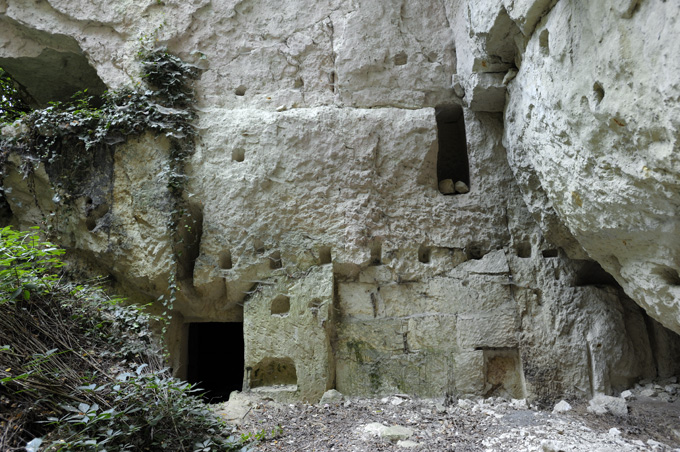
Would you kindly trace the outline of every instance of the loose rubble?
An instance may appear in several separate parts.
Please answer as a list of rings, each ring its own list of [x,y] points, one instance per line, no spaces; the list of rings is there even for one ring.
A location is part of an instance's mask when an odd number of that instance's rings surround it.
[[[663,384],[649,382],[631,389],[627,398],[597,395],[594,402],[561,401],[555,405],[553,412],[543,411],[523,400],[506,400],[502,398],[445,400],[441,399],[420,399],[399,395],[375,399],[361,399],[336,396],[337,402],[315,404],[284,404],[270,400],[258,400],[247,394],[234,393],[235,404],[242,408],[244,398],[250,397],[249,408],[236,430],[243,434],[265,432],[266,439],[254,444],[251,450],[270,451],[489,451],[521,450],[526,451],[655,451],[680,452],[680,403],[672,392],[678,390],[674,383],[667,381]],[[652,384],[661,387],[654,398],[642,395]],[[229,417],[229,402],[217,407],[217,412]],[[591,410],[593,403],[608,407],[604,412]],[[621,410],[624,406],[626,411],[625,416],[611,414]]]

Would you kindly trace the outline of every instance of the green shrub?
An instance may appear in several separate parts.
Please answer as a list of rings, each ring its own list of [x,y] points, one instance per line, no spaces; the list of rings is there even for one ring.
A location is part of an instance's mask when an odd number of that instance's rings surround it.
[[[12,122],[30,110],[24,101],[18,90],[16,85],[7,72],[0,68],[0,124],[7,122]]]
[[[38,238],[37,231],[21,232],[3,227],[0,231],[0,413],[0,450],[16,450],[24,446],[30,451],[121,451],[126,450],[171,451],[200,451],[233,450],[240,448],[241,441],[228,437],[230,430],[195,394],[195,387],[172,377],[168,369],[163,369],[160,349],[149,329],[150,316],[140,308],[124,305],[121,299],[110,298],[100,289],[87,284],[77,285],[68,282],[55,272],[63,265],[58,257],[64,252]]]

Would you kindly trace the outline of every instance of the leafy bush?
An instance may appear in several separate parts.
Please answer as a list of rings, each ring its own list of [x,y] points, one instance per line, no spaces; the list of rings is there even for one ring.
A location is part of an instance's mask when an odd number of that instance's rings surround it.
[[[38,238],[37,231],[21,232],[3,227],[0,231],[0,450],[59,451],[120,451],[124,450],[175,451],[233,450],[240,447],[241,441],[229,438],[226,427],[195,394],[195,387],[172,377],[167,369],[163,369],[160,350],[149,329],[150,316],[139,308],[124,305],[120,299],[108,297],[102,290],[90,285],[73,285],[54,272],[63,265],[58,257],[64,252]]]
[[[57,269],[63,265],[57,257],[63,254],[63,250],[59,249],[47,242],[40,242],[36,234],[29,234],[13,230],[9,227],[0,229],[0,236],[2,240],[0,244],[0,304],[21,297],[29,301],[31,291],[36,291],[47,293],[57,281],[57,277],[51,270]]]
[[[15,84],[7,72],[0,68],[0,124],[4,122],[10,122],[15,120],[30,110],[22,98]]]
[[[59,180],[53,181],[75,197],[79,196],[77,182],[82,179],[95,163],[97,148],[104,148],[125,142],[130,136],[138,136],[147,131],[166,135],[171,142],[172,153],[170,163],[173,175],[167,184],[174,191],[181,190],[185,181],[180,175],[183,170],[183,160],[192,152],[194,145],[195,131],[191,123],[197,115],[192,107],[193,93],[190,82],[200,74],[197,68],[164,51],[142,52],[143,80],[148,84],[146,88],[139,86],[105,93],[100,100],[88,95],[87,90],[75,94],[69,103],[51,102],[47,108],[32,111],[24,116],[21,121],[26,131],[10,139],[0,139],[0,150],[5,157],[11,150],[25,156],[25,170],[30,173],[36,161],[56,168],[55,174],[59,174]],[[0,122],[16,118],[0,115]]]

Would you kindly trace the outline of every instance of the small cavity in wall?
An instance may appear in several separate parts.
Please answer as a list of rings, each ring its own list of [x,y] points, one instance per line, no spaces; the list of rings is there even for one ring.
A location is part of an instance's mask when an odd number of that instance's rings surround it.
[[[418,250],[418,258],[419,262],[428,264],[429,262],[430,264],[432,248],[424,245],[421,245]]]
[[[331,248],[327,246],[321,246],[319,249],[319,265],[324,265],[332,263],[332,257]]]
[[[294,362],[291,358],[286,357],[282,358],[265,358],[253,367],[248,369],[249,379],[249,387],[252,389],[276,386],[287,386],[292,387],[297,385],[297,374]]]
[[[271,305],[271,315],[283,316],[287,316],[290,310],[290,297],[283,295],[279,295],[273,299]]]
[[[483,350],[485,375],[486,391],[485,397],[493,396],[508,397],[518,399],[525,398],[525,392],[521,364],[518,350],[514,348],[492,348]]]

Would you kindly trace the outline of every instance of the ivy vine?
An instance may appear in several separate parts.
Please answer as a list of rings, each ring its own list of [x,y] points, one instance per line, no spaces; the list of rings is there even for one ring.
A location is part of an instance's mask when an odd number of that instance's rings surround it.
[[[0,136],[0,177],[4,177],[7,166],[6,161],[11,152],[22,156],[22,170],[31,187],[32,174],[38,165],[44,164],[53,184],[64,196],[63,203],[68,203],[87,194],[87,182],[96,167],[101,165],[102,155],[112,155],[116,146],[149,131],[166,136],[170,144],[167,169],[164,173],[171,198],[171,205],[167,225],[172,241],[174,271],[168,282],[168,295],[160,298],[166,309],[166,319],[170,320],[178,287],[176,280],[179,265],[178,260],[183,248],[179,224],[191,224],[190,214],[182,195],[186,184],[185,163],[194,151],[197,133],[192,123],[197,115],[193,107],[194,97],[192,82],[200,76],[200,69],[163,50],[140,52],[142,80],[136,87],[108,92],[99,98],[88,95],[87,90],[77,93],[69,103],[51,102],[48,107],[26,113],[1,105],[0,127],[14,121],[17,132],[12,137]],[[0,72],[2,94],[12,81],[3,77],[6,73]],[[20,105],[15,100],[11,106]],[[167,323],[162,330],[167,331]]]

